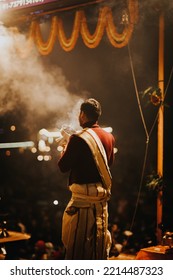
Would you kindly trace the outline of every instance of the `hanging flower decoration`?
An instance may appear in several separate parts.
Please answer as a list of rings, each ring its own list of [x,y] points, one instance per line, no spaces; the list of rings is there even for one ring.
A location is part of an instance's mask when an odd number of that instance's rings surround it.
[[[86,13],[86,11],[81,9],[77,10],[74,14],[74,18],[71,35],[67,37],[64,26],[64,22],[59,15],[52,16],[51,21],[51,26],[48,38],[47,40],[44,40],[41,30],[39,18],[34,19],[31,23],[29,29],[28,44],[28,48],[30,51],[32,46],[31,42],[34,43],[38,50],[41,55],[47,55],[51,53],[55,45],[56,41],[58,41],[63,50],[68,52],[74,49],[74,48],[80,35],[84,44],[89,48],[95,48],[99,45],[102,38],[105,34],[112,46],[117,48],[121,48],[127,45],[131,37],[134,30],[134,27],[138,20],[138,0],[127,0],[127,8],[123,22],[123,29],[120,33],[116,25],[115,25],[112,11],[111,7],[107,6],[101,7],[99,10],[95,31],[91,34],[89,28]],[[27,49],[25,46],[26,54],[29,54]]]
[[[149,101],[147,102],[154,104],[152,105],[157,106],[161,105],[162,101],[161,93],[161,89],[157,87],[150,87],[145,90],[146,91],[141,92],[141,94],[143,98],[147,97]]]
[[[151,103],[156,106],[160,105],[161,103],[161,96],[159,95],[158,94],[155,90],[151,95],[150,98]]]
[[[163,190],[165,186],[164,187],[163,177],[162,177],[157,174],[153,173],[153,174],[147,176],[147,180],[146,185],[150,190],[156,190],[157,192],[162,191],[163,191]]]

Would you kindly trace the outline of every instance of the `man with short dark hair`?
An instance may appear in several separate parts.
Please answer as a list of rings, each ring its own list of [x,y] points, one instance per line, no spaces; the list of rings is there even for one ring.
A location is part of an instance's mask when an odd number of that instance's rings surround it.
[[[62,238],[66,251],[66,259],[108,259],[108,248],[110,245],[110,236],[108,230],[108,215],[107,202],[110,198],[111,186],[112,182],[109,168],[113,162],[114,158],[114,150],[115,140],[112,134],[106,131],[99,126],[98,121],[101,114],[101,106],[99,102],[92,98],[90,98],[81,104],[79,118],[80,125],[83,129],[79,132],[71,135],[68,143],[58,162],[58,166],[62,172],[66,172],[70,171],[69,180],[69,188],[72,193],[72,196],[64,212],[62,228]]]

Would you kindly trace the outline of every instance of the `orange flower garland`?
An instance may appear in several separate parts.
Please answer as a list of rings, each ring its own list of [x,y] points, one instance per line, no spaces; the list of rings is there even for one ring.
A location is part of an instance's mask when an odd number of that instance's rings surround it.
[[[66,51],[70,51],[74,48],[78,38],[80,29],[81,16],[81,12],[80,11],[76,11],[75,16],[74,24],[71,37],[67,39],[65,35],[64,29],[63,27],[63,23],[61,19],[59,18],[57,18],[58,24],[58,28],[57,33],[59,41],[60,44],[62,48]]]
[[[96,29],[94,33],[94,34],[91,35],[88,29],[86,17],[84,11],[81,11],[82,18],[80,32],[85,45],[90,48],[94,48],[98,46],[101,40],[102,39],[106,24],[106,17],[108,9],[109,8],[105,7],[101,9],[100,10],[99,17]]]
[[[103,36],[105,31],[106,31],[109,40],[112,45],[117,48],[121,48],[127,45],[130,39],[134,29],[134,25],[137,23],[138,17],[138,0],[128,0],[128,16],[127,14],[128,21],[124,25],[122,33],[118,33],[117,29],[114,23],[112,12],[111,8],[107,6],[100,8],[96,28],[94,33],[90,34],[87,23],[86,15],[84,10],[80,10],[75,12],[75,16],[74,21],[72,32],[70,38],[67,38],[64,29],[63,22],[61,18],[57,16],[53,16],[51,20],[51,28],[48,40],[45,42],[42,38],[39,22],[35,21],[32,22],[30,28],[29,32],[28,47],[31,48],[31,43],[32,39],[36,44],[37,48],[41,55],[48,55],[52,51],[57,38],[59,42],[64,51],[72,51],[76,44],[80,33],[84,43],[88,48],[96,48],[99,44]]]
[[[40,26],[38,22],[37,23],[35,26],[35,42],[39,51],[42,55],[48,55],[52,50],[54,46],[56,40],[57,30],[57,18],[54,16],[51,21],[51,28],[48,40],[45,42],[43,41],[41,33]]]

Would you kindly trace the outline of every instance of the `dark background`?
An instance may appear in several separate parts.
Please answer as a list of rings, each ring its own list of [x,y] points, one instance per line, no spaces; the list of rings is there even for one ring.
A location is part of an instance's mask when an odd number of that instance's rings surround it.
[[[167,230],[172,231],[173,227],[172,215],[173,211],[172,171],[172,157],[173,153],[172,140],[173,101],[171,96],[173,84],[171,74],[173,57],[173,10],[171,2],[157,1],[140,1],[139,8],[139,18],[128,46],[118,49],[112,46],[105,35],[97,48],[93,49],[88,49],[79,38],[75,47],[71,52],[64,52],[57,43],[50,55],[41,57],[37,52],[39,62],[42,66],[45,73],[58,73],[56,68],[60,69],[60,76],[66,77],[66,88],[70,93],[63,107],[60,102],[63,92],[58,92],[56,98],[50,85],[48,93],[54,102],[53,109],[41,100],[42,91],[39,95],[40,105],[37,99],[32,107],[28,107],[29,99],[23,99],[21,94],[13,104],[12,109],[4,109],[9,100],[13,98],[12,87],[8,91],[7,101],[1,100],[0,128],[0,143],[31,140],[37,143],[37,133],[43,127],[48,129],[59,128],[63,125],[64,115],[69,115],[75,102],[69,103],[70,95],[81,98],[94,97],[102,103],[103,114],[100,120],[100,126],[111,126],[116,140],[116,146],[118,150],[112,171],[113,179],[112,197],[109,203],[109,214],[110,226],[114,223],[118,224],[120,236],[125,229],[133,231],[133,238],[130,246],[136,251],[144,247],[156,243],[157,208],[156,204],[157,198],[157,191],[147,187],[147,181],[148,175],[157,174],[157,121],[150,136],[146,162],[144,160],[146,149],[146,136],[139,109],[135,92],[134,81],[137,85],[145,121],[149,132],[154,123],[158,110],[158,106],[153,106],[148,97],[142,98],[141,92],[145,91],[149,86],[158,87],[158,46],[159,19],[160,13],[164,11],[165,27],[165,88],[169,85],[166,94],[164,112],[164,166],[163,183],[164,187],[163,204],[163,221],[162,226],[163,232]],[[55,244],[61,244],[61,220],[63,211],[70,196],[67,186],[67,176],[59,172],[57,165],[59,154],[56,149],[57,145],[53,143],[51,151],[52,160],[47,162],[39,162],[36,154],[32,154],[30,150],[10,149],[11,155],[7,156],[6,149],[0,150],[0,213],[8,213],[8,228],[14,230],[19,229],[18,223],[22,222],[26,227],[26,231],[32,235],[30,242],[33,244],[39,239],[51,241]],[[44,86],[44,82],[33,68],[32,77],[28,76],[28,82],[25,89],[31,88],[31,98],[37,95],[37,90],[32,84],[34,75],[38,77],[37,83]],[[97,14],[98,5],[90,7],[85,7],[89,18],[90,28],[94,30],[97,18],[92,17]],[[66,19],[65,25],[69,32],[73,20],[74,10],[62,13],[62,17]],[[135,77],[135,82],[133,79],[130,64],[130,55],[133,62]],[[6,91],[12,83],[11,76],[5,83]],[[10,131],[10,125],[16,125],[15,132]],[[44,24],[49,31],[49,19]],[[1,93],[4,89],[3,82],[1,78]],[[58,205],[52,204],[55,199],[59,201]],[[60,79],[55,74],[55,81]],[[40,114],[40,107],[45,112]],[[70,121],[70,116],[66,121]]]

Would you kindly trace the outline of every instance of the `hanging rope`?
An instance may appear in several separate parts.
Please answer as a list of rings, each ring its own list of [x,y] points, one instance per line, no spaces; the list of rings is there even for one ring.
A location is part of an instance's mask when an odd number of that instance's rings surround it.
[[[170,73],[170,74],[165,92],[164,99],[161,103],[161,105],[160,105],[157,113],[152,126],[149,132],[148,131],[144,117],[140,101],[139,96],[135,75],[132,58],[130,47],[130,44],[128,44],[128,50],[130,63],[135,90],[137,101],[141,117],[145,132],[146,136],[146,144],[143,163],[142,169],[140,182],[138,192],[135,208],[132,218],[131,224],[130,227],[130,231],[133,228],[136,215],[140,197],[142,187],[145,171],[147,158],[148,152],[149,143],[150,137],[152,133],[158,119],[158,117],[160,106],[162,106],[164,102],[169,86],[173,73],[173,66]]]
[[[134,84],[136,96],[139,109],[141,117],[145,132],[146,136],[146,142],[149,142],[149,136],[146,124],[143,113],[140,101],[139,94],[136,81],[134,70],[132,58],[130,48],[130,44],[128,44],[128,51],[129,55],[130,63],[132,74],[132,76]]]
[[[130,47],[130,44],[128,44],[128,50],[130,63],[132,74],[133,81],[135,89],[135,92],[139,109],[140,113],[140,114],[142,121],[146,136],[146,144],[144,156],[142,171],[141,176],[138,193],[136,203],[135,208],[132,219],[130,227],[130,230],[132,230],[134,223],[136,215],[139,202],[140,194],[141,194],[141,190],[143,182],[146,165],[147,158],[148,152],[149,140],[149,135],[146,124],[143,113],[140,101],[139,94],[136,81],[134,69],[133,64]]]
[[[170,74],[168,81],[168,83],[166,87],[165,92],[163,103],[164,103],[167,93],[172,77],[173,73],[173,66],[172,66]]]

